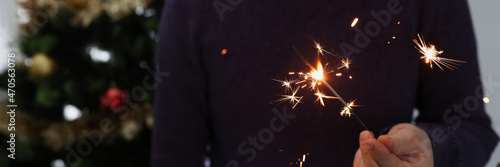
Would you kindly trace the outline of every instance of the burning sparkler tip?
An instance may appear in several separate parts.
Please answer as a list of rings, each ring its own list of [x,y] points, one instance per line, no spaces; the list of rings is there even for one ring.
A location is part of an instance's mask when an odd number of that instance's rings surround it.
[[[343,100],[341,96],[330,86],[326,79],[325,74],[325,70],[328,66],[328,62],[324,67],[319,58],[317,62],[317,67],[315,67],[300,53],[296,47],[292,45],[292,47],[297,55],[311,70],[310,72],[289,72],[290,76],[291,75],[299,74],[299,79],[295,80],[282,80],[272,79],[281,83],[283,88],[284,87],[292,93],[280,95],[282,97],[273,102],[280,102],[288,101],[292,106],[293,110],[301,101],[304,96],[297,96],[297,93],[300,88],[304,88],[310,86],[312,91],[317,91],[313,94],[317,97],[316,102],[319,101],[322,106],[325,106],[324,99],[337,99],[341,101],[345,106],[341,112],[341,116],[355,116],[360,123],[368,130],[368,129],[360,119],[352,111],[352,107],[355,107],[354,101],[347,103]],[[329,96],[322,93],[320,89],[319,85],[321,85],[328,88],[334,96]],[[321,45],[315,41],[314,42],[319,54],[326,53],[333,55],[329,52],[323,49]],[[351,62],[351,60],[347,58],[342,60],[342,68],[350,69],[349,65]],[[342,76],[344,73],[336,73],[337,76]],[[305,153],[302,159],[301,163],[305,161]],[[331,71],[326,73],[332,73],[335,71]],[[352,76],[349,76],[349,79],[352,79]],[[297,162],[294,164],[298,164]],[[294,87],[295,89],[291,88]]]

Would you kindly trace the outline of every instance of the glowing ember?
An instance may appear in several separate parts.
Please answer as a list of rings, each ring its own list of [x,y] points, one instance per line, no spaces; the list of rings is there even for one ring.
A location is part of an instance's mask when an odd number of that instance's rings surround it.
[[[355,18],[351,24],[351,27],[354,27],[357,23],[359,19],[357,18]]]
[[[484,97],[483,100],[483,102],[487,104],[488,102],[489,104],[490,100],[488,97]]]

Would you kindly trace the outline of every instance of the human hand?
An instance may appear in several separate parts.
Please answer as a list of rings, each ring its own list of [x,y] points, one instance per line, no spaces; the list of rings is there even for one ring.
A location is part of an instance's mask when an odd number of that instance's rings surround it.
[[[434,163],[433,158],[433,154],[431,142],[427,134],[419,128],[411,124],[405,123],[401,123],[391,128],[391,129],[387,135],[382,135],[377,139],[374,138],[369,131],[362,131],[359,138],[360,146],[356,153],[353,164],[354,167],[412,167],[416,166],[427,167],[432,167]]]

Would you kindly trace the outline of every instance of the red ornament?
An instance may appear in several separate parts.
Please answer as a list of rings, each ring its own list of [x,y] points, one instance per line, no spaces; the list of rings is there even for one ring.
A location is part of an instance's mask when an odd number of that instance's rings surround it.
[[[129,96],[128,92],[117,88],[110,88],[100,97],[100,101],[101,107],[106,114],[113,115],[118,115],[126,111],[127,111],[128,107],[126,107],[127,105],[127,101],[129,100]]]

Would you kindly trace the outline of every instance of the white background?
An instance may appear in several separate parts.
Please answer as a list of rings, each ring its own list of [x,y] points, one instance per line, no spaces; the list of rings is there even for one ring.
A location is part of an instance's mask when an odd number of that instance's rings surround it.
[[[500,23],[500,0],[469,0],[470,9],[471,9],[478,47],[482,77],[487,79],[491,75],[493,81],[500,82]],[[15,18],[16,9],[14,6],[14,0],[0,0],[0,55],[7,55],[8,49],[6,38],[13,38],[14,36],[8,36],[16,33]],[[494,128],[500,135],[500,112],[498,111],[500,108],[500,87],[495,87],[494,91],[487,95],[490,99],[490,103],[486,104],[487,110],[493,121]],[[500,147],[497,147],[488,164],[487,167],[495,167],[496,163],[500,162]],[[4,56],[0,56],[0,70],[5,69],[6,63],[6,59]],[[0,98],[5,97],[5,92],[0,91]]]
[[[500,0],[469,0],[469,4],[472,16],[477,42],[482,77],[486,79],[491,75],[493,81],[500,82],[500,15]],[[487,95],[490,99],[490,103],[486,104],[487,111],[492,119],[494,129],[496,130],[497,134],[500,134],[500,87],[493,87],[496,89],[491,94]],[[495,167],[496,163],[500,162],[500,147],[498,145],[487,166],[488,167]]]
[[[0,73],[3,73],[7,66],[7,59],[6,57],[9,52],[10,54],[9,46],[9,42],[13,41],[11,40],[17,36],[13,35],[16,34],[17,30],[16,16],[16,12],[15,1],[13,0],[0,0],[0,56]]]

